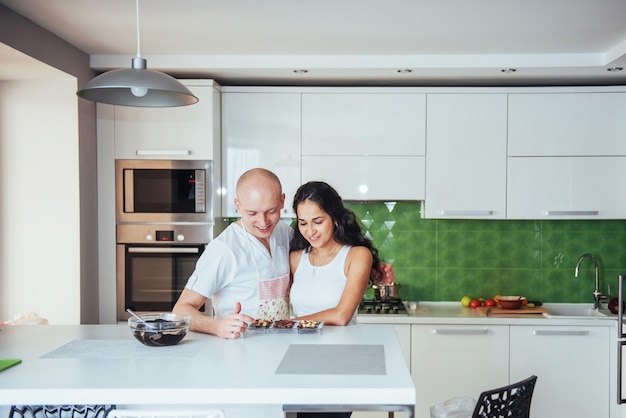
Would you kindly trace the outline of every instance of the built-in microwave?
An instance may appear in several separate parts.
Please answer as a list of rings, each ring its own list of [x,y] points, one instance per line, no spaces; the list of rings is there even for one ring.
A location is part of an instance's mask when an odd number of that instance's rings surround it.
[[[213,223],[212,185],[213,181],[213,162],[209,160],[139,160],[117,159],[116,164],[116,222],[121,223],[133,223],[156,222],[162,223],[179,222],[190,222]]]

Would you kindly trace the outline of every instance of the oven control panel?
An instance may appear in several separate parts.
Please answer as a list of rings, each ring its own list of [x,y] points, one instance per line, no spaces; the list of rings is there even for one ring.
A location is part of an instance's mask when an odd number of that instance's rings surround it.
[[[158,225],[146,223],[147,224],[117,224],[117,244],[146,244],[151,243],[156,244],[160,243],[167,244],[175,243],[194,244],[206,244],[212,240],[213,230],[213,225],[209,224],[168,225]]]

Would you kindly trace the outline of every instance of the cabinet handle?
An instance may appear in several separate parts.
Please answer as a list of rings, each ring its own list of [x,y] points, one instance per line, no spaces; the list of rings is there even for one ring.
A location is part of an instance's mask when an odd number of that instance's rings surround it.
[[[441,329],[435,328],[431,331],[435,334],[446,335],[483,335],[488,333],[488,329]]]
[[[192,151],[188,150],[136,150],[136,155],[141,156],[168,156],[166,155],[179,156],[190,155]]]
[[[597,216],[600,212],[596,210],[563,210],[565,211],[559,210],[547,210],[543,213],[547,216]]]
[[[585,336],[589,335],[589,330],[533,330],[533,335],[540,336]]]
[[[199,253],[199,249],[194,247],[195,248],[175,247],[129,247],[128,250],[129,253],[144,253],[157,254],[161,253],[168,254],[172,253],[181,254],[195,254]]]
[[[446,216],[491,216],[494,212],[490,210],[441,210],[441,215]]]

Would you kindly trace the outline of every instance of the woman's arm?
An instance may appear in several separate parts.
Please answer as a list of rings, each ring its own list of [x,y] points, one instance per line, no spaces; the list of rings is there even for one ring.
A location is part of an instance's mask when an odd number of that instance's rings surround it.
[[[297,250],[289,253],[290,273],[290,280],[289,289],[293,283],[293,277],[297,268],[298,267],[301,256],[301,254],[303,250]]]

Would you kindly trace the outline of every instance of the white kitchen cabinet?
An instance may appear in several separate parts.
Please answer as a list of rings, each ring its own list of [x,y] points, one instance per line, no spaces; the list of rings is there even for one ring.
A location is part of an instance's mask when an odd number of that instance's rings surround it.
[[[236,212],[234,204],[236,182],[243,172],[254,167],[261,167],[271,170],[279,177],[286,197],[283,216],[288,217],[295,216],[291,207],[294,195],[300,184],[301,157],[300,142],[300,93],[260,92],[223,92],[222,97],[222,150],[223,172],[223,215],[231,217],[241,216]]]
[[[533,374],[538,376],[533,396],[530,416],[535,418],[572,417],[609,417],[609,403],[616,401],[610,398],[609,379],[609,326],[510,326],[510,373],[512,382],[524,379]]]
[[[425,93],[398,93],[344,92],[340,93],[302,93],[302,181],[317,180],[325,181],[337,189],[344,200],[424,200],[425,193]]]
[[[508,159],[507,204],[507,219],[623,219],[626,215],[626,196],[623,192],[626,188],[626,157],[513,157]]]
[[[560,93],[509,93],[509,137],[508,156],[595,156],[626,155],[626,142],[623,137],[626,133],[626,92],[564,92]]]
[[[455,218],[506,219],[507,107],[507,94],[427,94],[427,136],[425,218]]]
[[[503,386],[509,383],[509,325],[412,325],[411,336],[411,372],[416,388],[417,397],[415,417],[428,417],[431,406],[456,396],[468,396],[477,398],[482,391]]]
[[[189,106],[160,108],[147,108],[114,106],[114,138],[116,159],[181,159],[210,160],[219,159],[220,129],[220,93],[219,86],[211,80],[181,80],[199,99],[198,103]]]
[[[410,368],[411,350],[411,325],[407,324],[398,324],[393,326],[399,342],[402,353],[409,368]],[[389,412],[377,411],[375,412],[371,411],[353,411],[351,418],[389,418]],[[394,418],[401,418],[407,415],[403,412],[394,412]],[[420,416],[417,414],[416,418]]]
[[[423,200],[425,196],[425,157],[421,156],[310,156],[302,155],[302,181],[307,182],[312,180],[325,181],[335,188],[344,200],[355,200],[359,201],[374,200]]]
[[[356,92],[354,93],[303,93],[302,98],[302,155],[376,155],[380,156],[409,155],[425,155],[425,93],[380,93]]]

